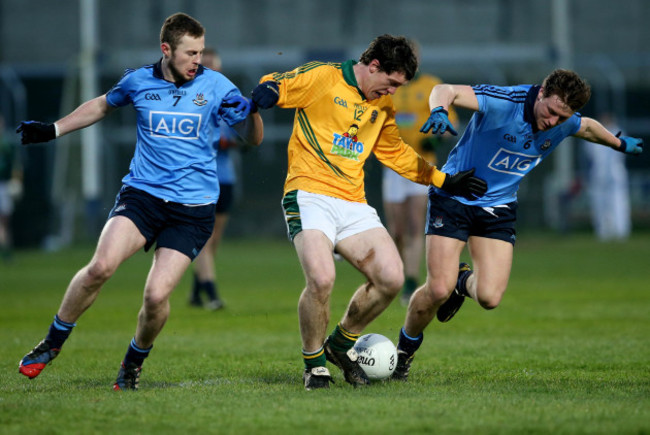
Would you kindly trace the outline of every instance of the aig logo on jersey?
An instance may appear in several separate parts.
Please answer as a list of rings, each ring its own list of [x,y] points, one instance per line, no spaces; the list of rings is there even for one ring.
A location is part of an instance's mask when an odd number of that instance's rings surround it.
[[[511,151],[501,148],[495,155],[489,163],[488,167],[493,170],[504,173],[520,176],[522,177],[533,168],[541,161],[541,155],[534,156]]]
[[[199,138],[199,130],[201,122],[201,114],[155,111],[150,111],[150,128],[153,136],[158,137],[162,137],[175,138],[189,140],[195,140]]]

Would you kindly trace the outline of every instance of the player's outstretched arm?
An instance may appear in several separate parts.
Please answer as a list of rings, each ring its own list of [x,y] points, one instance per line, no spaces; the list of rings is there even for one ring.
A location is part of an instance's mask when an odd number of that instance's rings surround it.
[[[235,124],[232,127],[242,140],[248,145],[259,146],[263,139],[263,124],[262,119],[258,112],[257,108],[253,101],[241,95],[235,94],[225,98],[222,103],[222,108],[231,108],[240,113],[246,114],[246,118],[242,121]]]
[[[101,120],[107,115],[115,109],[113,106],[109,105],[105,95],[102,95],[86,102],[81,105],[71,113],[63,118],[55,122],[57,129],[57,137],[89,126]]]
[[[432,110],[439,106],[446,110],[452,105],[456,107],[459,107],[471,110],[478,111],[479,107],[477,98],[472,87],[468,85],[439,84],[434,87],[431,92],[429,98],[429,107]]]
[[[68,115],[52,124],[49,124],[36,121],[22,121],[16,132],[21,134],[21,143],[25,144],[46,142],[68,133],[75,131],[93,124],[104,118],[113,108],[107,103],[105,95],[102,95],[84,103]]]
[[[273,81],[266,81],[255,87],[251,94],[250,107],[250,113],[244,121],[233,126],[242,139],[251,145],[258,145],[262,142],[263,136],[263,122],[258,110],[261,109],[268,109],[274,106],[277,102],[279,98],[279,84]]]
[[[610,132],[599,122],[592,118],[582,117],[580,129],[574,136],[578,137],[582,139],[613,148],[614,150],[628,154],[637,155],[642,154],[644,144],[643,139],[626,136],[621,136],[620,132],[616,135]]]
[[[241,122],[234,125],[233,128],[244,142],[248,145],[259,146],[263,139],[263,122],[259,112],[249,112],[249,114],[244,121]]]
[[[461,85],[439,84],[433,88],[429,97],[429,106],[431,110],[430,116],[420,130],[422,133],[443,134],[447,131],[453,135],[458,135],[448,118],[448,110],[450,106],[460,107],[476,111],[478,110],[478,101],[474,92],[471,86]]]

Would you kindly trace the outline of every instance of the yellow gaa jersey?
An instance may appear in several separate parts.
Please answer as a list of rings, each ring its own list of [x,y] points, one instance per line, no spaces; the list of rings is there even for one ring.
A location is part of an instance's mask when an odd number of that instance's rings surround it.
[[[418,73],[414,78],[405,85],[398,88],[392,98],[394,104],[396,109],[396,120],[402,139],[422,155],[430,162],[435,163],[435,156],[432,150],[423,150],[422,145],[425,140],[438,138],[438,136],[434,136],[429,133],[425,134],[419,131],[427,120],[430,114],[430,110],[428,100],[433,87],[443,82],[439,78],[428,74],[422,74]],[[449,109],[449,120],[453,125],[457,125],[458,118],[456,113],[451,106]]]
[[[382,163],[410,180],[423,184],[441,185],[446,176],[427,162],[401,139],[395,119],[395,109],[389,95],[368,101],[358,87],[353,68],[355,60],[342,63],[310,62],[289,72],[269,74],[261,78],[260,82],[272,80],[279,84],[279,107],[296,109],[293,128],[288,147],[288,172],[284,188],[285,194],[296,189],[356,202],[366,202],[363,165],[372,152]]]

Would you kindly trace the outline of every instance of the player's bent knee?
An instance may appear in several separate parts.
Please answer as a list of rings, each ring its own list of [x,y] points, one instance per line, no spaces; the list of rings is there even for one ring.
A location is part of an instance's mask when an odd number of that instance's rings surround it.
[[[87,277],[94,283],[102,283],[108,280],[114,273],[116,269],[115,267],[108,264],[107,262],[99,260],[95,260],[90,263],[87,267],[86,272]]]
[[[479,295],[478,302],[480,306],[484,309],[489,310],[495,309],[500,304],[503,293],[498,293],[500,294],[496,294],[485,296]]]
[[[404,283],[404,274],[402,264],[397,264],[389,265],[381,267],[379,273],[376,277],[368,276],[369,280],[375,282],[381,287],[386,289],[390,292],[395,291],[399,291],[402,287]]]
[[[449,297],[453,291],[453,287],[451,288],[443,283],[427,283],[423,290],[428,297],[431,301],[431,303],[438,305],[444,303]]]
[[[384,276],[383,280],[385,284],[388,288],[400,290],[404,283],[404,275],[401,269],[398,271],[392,271]]]
[[[154,292],[150,291],[146,291],[145,294],[143,303],[144,307],[148,310],[157,310],[161,307],[168,303],[169,296],[162,294],[158,294]]]
[[[380,292],[391,298],[396,296],[401,289],[404,283],[404,277],[402,273],[399,274],[395,273],[383,273],[374,281],[376,289]],[[372,280],[369,282],[373,282]]]
[[[307,291],[316,294],[314,295],[328,296],[333,288],[335,280],[335,276],[330,274],[321,274],[319,275],[311,276],[308,281],[307,286]]]

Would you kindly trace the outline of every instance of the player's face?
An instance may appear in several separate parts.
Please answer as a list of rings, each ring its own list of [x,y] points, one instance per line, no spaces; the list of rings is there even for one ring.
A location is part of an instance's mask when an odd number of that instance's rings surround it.
[[[379,69],[379,63],[377,60],[373,60],[369,65],[369,74],[365,84],[361,89],[368,100],[374,100],[388,94],[393,95],[396,91],[397,88],[407,83],[404,73],[400,72],[394,72],[389,74]]]
[[[548,97],[544,97],[542,94],[543,90],[541,88],[533,110],[538,130],[545,131],[550,129],[568,120],[575,112],[568,107],[557,95],[552,95]]]
[[[173,77],[175,83],[183,83],[194,79],[201,61],[201,57],[204,47],[204,37],[194,38],[188,35],[184,35],[175,49],[171,53],[168,65],[170,72]]]

